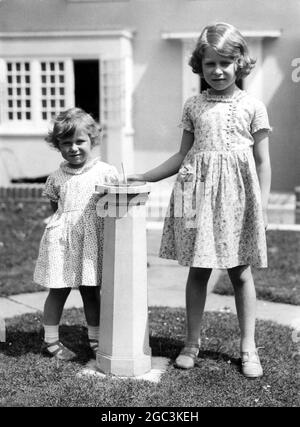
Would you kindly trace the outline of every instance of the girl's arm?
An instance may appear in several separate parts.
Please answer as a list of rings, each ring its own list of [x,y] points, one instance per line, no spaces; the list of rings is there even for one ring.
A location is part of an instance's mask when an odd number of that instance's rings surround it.
[[[186,155],[191,148],[193,144],[194,140],[194,134],[184,129],[181,141],[181,145],[179,151],[167,160],[155,168],[148,171],[143,174],[136,174],[128,176],[128,180],[131,181],[135,180],[142,181],[155,182],[169,177],[177,173]]]
[[[265,224],[267,227],[267,210],[268,200],[270,192],[271,182],[271,169],[269,151],[269,143],[268,132],[265,130],[260,130],[253,135],[254,141],[254,146],[253,151],[256,167],[258,177],[261,191],[262,205],[264,216]]]

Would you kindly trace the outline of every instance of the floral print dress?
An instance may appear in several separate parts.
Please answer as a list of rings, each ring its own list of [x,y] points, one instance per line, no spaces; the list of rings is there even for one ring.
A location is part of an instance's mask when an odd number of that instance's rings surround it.
[[[184,107],[181,127],[194,134],[194,144],[186,156],[177,175],[168,210],[165,220],[160,250],[160,258],[177,259],[180,265],[194,267],[226,269],[241,265],[252,265],[258,267],[267,267],[267,251],[260,190],[253,153],[253,134],[262,129],[271,131],[266,108],[262,102],[240,89],[230,97],[211,94],[208,90],[187,100]]]
[[[102,273],[103,241],[103,219],[96,216],[96,204],[99,199],[99,195],[95,193],[95,185],[105,183],[118,183],[118,174],[115,168],[95,158],[80,168],[70,168],[66,161],[61,164],[59,169],[49,176],[45,185],[44,194],[51,200],[58,203],[58,208],[48,222],[41,240],[39,253],[34,274],[34,281],[44,287],[53,288],[88,286],[101,286]]]

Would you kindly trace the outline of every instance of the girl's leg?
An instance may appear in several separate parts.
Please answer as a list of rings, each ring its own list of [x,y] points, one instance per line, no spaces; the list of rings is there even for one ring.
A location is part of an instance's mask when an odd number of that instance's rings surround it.
[[[212,270],[204,268],[195,268],[191,267],[189,273],[186,288],[186,305],[187,327],[187,342],[192,343],[198,343],[200,338],[201,322],[204,310],[206,300],[207,288],[207,284]]]
[[[251,378],[256,378],[262,376],[263,372],[257,352],[255,342],[255,327],[256,305],[256,293],[250,266],[239,266],[228,270],[229,276],[234,288],[237,313],[241,334],[241,339],[240,346],[242,365],[242,371],[245,376]]]
[[[84,307],[84,311],[86,319],[88,325],[92,326],[97,327],[99,326],[100,318],[100,286],[80,286],[79,288],[82,298]]]
[[[239,266],[227,270],[234,289],[237,314],[238,319],[241,332],[241,338],[240,349],[242,352],[247,351],[254,351],[256,347],[255,344],[255,327],[256,305],[256,293],[250,266]]]
[[[69,294],[72,288],[56,288],[58,289],[51,288],[44,304],[44,312],[43,319],[44,325],[58,325],[60,321],[64,305]]]
[[[69,294],[72,288],[60,288],[54,289],[53,287],[49,292],[44,305],[44,312],[43,319],[45,335],[44,338],[43,351],[49,355],[54,356],[62,360],[70,360],[76,355],[64,346],[59,340],[59,324],[61,317],[64,305]]]
[[[207,288],[207,284],[211,273],[211,269],[199,268],[190,268],[186,288],[186,307],[187,329],[187,336],[185,346],[181,351],[175,362],[175,366],[186,369],[194,367],[195,360],[199,352],[200,340],[200,332],[201,324],[206,298]]]
[[[88,328],[88,335],[90,347],[91,347],[95,357],[98,347],[99,334],[100,312],[100,286],[95,287],[93,286],[90,287],[86,286],[80,286],[79,289],[83,300],[84,310]]]

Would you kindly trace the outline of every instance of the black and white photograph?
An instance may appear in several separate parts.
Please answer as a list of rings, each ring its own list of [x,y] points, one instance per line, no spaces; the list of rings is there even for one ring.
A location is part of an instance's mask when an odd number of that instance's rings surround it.
[[[86,421],[91,424],[201,423],[202,408],[273,407],[299,407],[300,345],[300,0],[0,0],[0,408],[67,408],[71,420],[76,421],[77,413],[70,408],[88,408]]]

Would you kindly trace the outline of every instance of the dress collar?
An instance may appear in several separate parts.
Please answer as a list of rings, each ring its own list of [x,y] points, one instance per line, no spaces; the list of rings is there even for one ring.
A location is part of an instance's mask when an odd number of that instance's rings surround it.
[[[79,168],[74,168],[70,167],[67,161],[65,161],[60,164],[60,168],[65,172],[69,174],[75,175],[79,175],[91,169],[94,165],[100,161],[100,159],[101,158],[97,157],[90,160],[81,167]]]
[[[246,93],[244,90],[238,89],[231,95],[220,95],[213,93],[211,93],[210,89],[208,89],[202,92],[204,95],[207,101],[216,102],[233,102],[234,100],[238,100],[242,97],[246,95]]]

